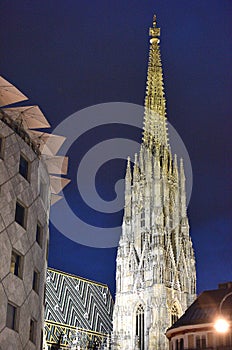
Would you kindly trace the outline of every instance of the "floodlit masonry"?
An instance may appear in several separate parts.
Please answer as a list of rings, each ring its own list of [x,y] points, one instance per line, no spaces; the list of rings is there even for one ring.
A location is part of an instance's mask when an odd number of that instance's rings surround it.
[[[189,231],[186,203],[185,177],[183,159],[178,165],[177,155],[173,156],[169,145],[166,121],[166,102],[164,96],[162,67],[160,55],[159,42],[160,29],[156,25],[156,17],[154,17],[153,26],[150,30],[150,47],[145,104],[143,139],[139,156],[135,155],[134,167],[132,172],[129,158],[125,180],[125,205],[122,232],[118,248],[116,270],[116,297],[113,318],[113,337],[112,342],[114,350],[165,350],[169,348],[165,333],[167,329],[179,318],[196,297],[196,282],[195,258]]]

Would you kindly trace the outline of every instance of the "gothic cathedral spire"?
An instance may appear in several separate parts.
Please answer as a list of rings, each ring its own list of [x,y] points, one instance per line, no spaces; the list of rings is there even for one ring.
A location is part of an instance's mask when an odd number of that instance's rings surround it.
[[[195,298],[195,287],[196,277],[194,253],[190,236],[186,207],[186,198],[184,165],[181,159],[179,168],[176,154],[173,157],[168,143],[162,70],[159,45],[160,30],[156,25],[156,17],[154,17],[153,26],[150,30],[150,47],[145,105],[143,141],[141,146],[139,155],[135,155],[133,171],[130,166],[130,159],[128,159],[125,182],[125,206],[122,231],[117,254],[116,271],[116,297],[113,318],[113,350],[167,350],[168,346],[165,334],[166,329],[180,316]]]
[[[163,79],[162,66],[161,61],[159,44],[160,28],[157,28],[156,23],[156,16],[154,16],[153,21],[153,26],[150,30],[149,33],[151,37],[150,41],[149,62],[148,64],[147,81],[145,103],[144,127],[143,138],[143,142],[145,146],[153,150],[155,145],[159,145],[168,146],[168,140],[166,122],[166,103],[164,95]]]

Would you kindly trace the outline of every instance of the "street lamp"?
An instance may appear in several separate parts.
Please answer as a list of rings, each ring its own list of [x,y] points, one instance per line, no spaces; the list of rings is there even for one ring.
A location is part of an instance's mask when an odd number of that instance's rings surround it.
[[[229,329],[229,325],[228,321],[222,318],[218,318],[220,319],[217,319],[214,325],[215,330],[220,333],[226,333],[228,330]]]
[[[216,321],[214,325],[215,330],[219,333],[226,333],[228,330],[230,325],[228,321],[223,317],[222,310],[222,306],[225,301],[228,297],[232,295],[232,292],[230,292],[224,296],[220,303],[219,308],[219,314],[220,316]]]

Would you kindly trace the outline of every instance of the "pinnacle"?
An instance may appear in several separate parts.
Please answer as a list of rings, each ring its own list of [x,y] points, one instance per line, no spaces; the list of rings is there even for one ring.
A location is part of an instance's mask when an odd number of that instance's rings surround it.
[[[165,146],[168,146],[168,138],[166,126],[166,103],[164,95],[162,66],[160,54],[159,43],[159,39],[156,38],[160,36],[160,29],[156,27],[156,16],[154,16],[153,21],[153,26],[150,30],[151,42],[150,48],[148,69],[147,76],[147,81],[145,103],[144,127],[143,138],[143,142],[146,146],[152,150],[154,147],[154,143],[159,143]]]

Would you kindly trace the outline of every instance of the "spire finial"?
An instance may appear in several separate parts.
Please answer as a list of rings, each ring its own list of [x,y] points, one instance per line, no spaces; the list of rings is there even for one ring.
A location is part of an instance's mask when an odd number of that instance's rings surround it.
[[[153,18],[153,27],[149,29],[149,35],[153,38],[149,41],[152,43],[153,42],[152,39],[155,38],[156,38],[160,36],[160,28],[157,28],[156,25],[156,15],[154,15]],[[159,40],[158,41],[159,43]]]
[[[130,162],[130,158],[128,155],[127,162],[126,177],[127,180],[131,180],[131,171]]]

